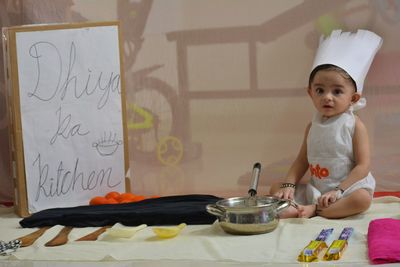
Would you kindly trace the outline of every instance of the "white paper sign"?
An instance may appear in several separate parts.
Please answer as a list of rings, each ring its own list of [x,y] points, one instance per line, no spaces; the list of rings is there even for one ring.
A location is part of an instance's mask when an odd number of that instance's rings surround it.
[[[118,26],[98,26],[81,28],[25,32],[16,33],[20,104],[28,205],[29,212],[33,213],[47,208],[86,205],[91,197],[104,194],[110,191],[125,191],[123,125],[121,103],[121,93],[118,30]]]

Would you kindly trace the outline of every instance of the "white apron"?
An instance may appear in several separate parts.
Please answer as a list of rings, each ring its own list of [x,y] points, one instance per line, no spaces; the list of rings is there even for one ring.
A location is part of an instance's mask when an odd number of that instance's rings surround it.
[[[295,199],[299,204],[306,205],[316,203],[319,197],[323,194],[334,189],[337,186],[346,178],[355,165],[352,140],[355,127],[355,119],[353,111],[349,110],[341,114],[324,120],[319,112],[314,116],[307,139],[307,155],[311,177],[310,183],[306,185],[299,185],[296,190]],[[375,178],[369,173],[366,177],[347,188],[343,194],[343,198],[358,189],[363,188],[369,191],[372,197],[375,187]]]

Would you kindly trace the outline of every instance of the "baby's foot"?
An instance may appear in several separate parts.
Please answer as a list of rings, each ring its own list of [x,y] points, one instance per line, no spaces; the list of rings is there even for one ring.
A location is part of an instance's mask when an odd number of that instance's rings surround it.
[[[295,207],[291,206],[288,207],[288,208],[284,210],[279,213],[279,218],[283,219],[286,218],[294,218],[299,217],[299,215],[298,211]]]
[[[316,213],[317,205],[308,205],[304,206],[300,205],[298,207],[298,217],[303,218],[310,218],[316,216]]]

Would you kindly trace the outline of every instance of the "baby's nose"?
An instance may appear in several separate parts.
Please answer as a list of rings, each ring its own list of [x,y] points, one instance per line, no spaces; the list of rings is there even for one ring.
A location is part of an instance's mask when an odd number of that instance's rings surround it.
[[[333,96],[331,93],[328,93],[324,94],[323,98],[325,101],[329,101],[332,100]]]

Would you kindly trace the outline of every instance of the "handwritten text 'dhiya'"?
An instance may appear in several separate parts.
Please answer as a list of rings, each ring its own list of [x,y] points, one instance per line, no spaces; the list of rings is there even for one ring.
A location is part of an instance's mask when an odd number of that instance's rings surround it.
[[[62,101],[68,97],[79,99],[85,96],[96,96],[100,98],[97,101],[97,108],[100,109],[106,105],[112,93],[116,93],[121,94],[120,85],[120,74],[112,72],[105,72],[101,70],[92,71],[90,68],[86,68],[85,74],[76,70],[81,66],[76,66],[77,59],[78,55],[75,43],[71,41],[67,62],[64,61],[61,53],[57,46],[50,42],[35,42],[29,49],[29,56],[35,60],[36,72],[34,87],[29,89],[28,96],[33,97],[45,102],[57,99]],[[93,69],[101,68],[96,65]],[[49,62],[53,63],[49,67]]]

